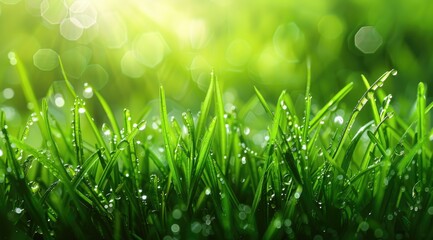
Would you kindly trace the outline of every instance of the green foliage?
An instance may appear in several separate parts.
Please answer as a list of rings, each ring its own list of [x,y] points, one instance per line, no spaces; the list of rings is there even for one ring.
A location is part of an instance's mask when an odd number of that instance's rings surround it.
[[[366,78],[362,76],[366,89],[343,127],[343,119],[336,110],[354,85],[350,83],[337,93],[321,108],[313,108],[310,92],[311,73],[309,68],[303,115],[297,113],[292,97],[284,91],[279,97],[277,104],[268,103],[258,88],[254,89],[257,96],[251,101],[264,109],[268,129],[265,135],[254,135],[240,115],[250,109],[225,108],[219,83],[213,73],[206,96],[197,115],[187,111],[178,116],[171,114],[164,87],[160,88],[159,117],[148,115],[136,119],[128,109],[123,110],[123,123],[117,120],[110,107],[99,92],[94,92],[110,124],[97,125],[88,109],[86,102],[78,97],[68,80],[65,80],[72,97],[71,111],[62,113],[70,122],[66,123],[54,113],[46,97],[39,108],[23,65],[17,64],[24,92],[36,111],[30,118],[20,137],[11,136],[3,113],[0,118],[1,135],[0,150],[0,223],[5,227],[1,237],[9,239],[38,238],[48,239],[65,237],[81,239],[162,239],[169,237],[187,239],[215,238],[234,239],[244,238],[253,239],[372,238],[391,239],[414,238],[433,238],[433,233],[430,224],[433,219],[433,180],[429,178],[432,166],[430,111],[433,105],[425,103],[426,87],[420,82],[413,113],[409,116],[397,116],[394,112],[390,96],[380,88],[395,71],[388,71],[371,85]],[[369,112],[371,121],[355,124],[361,110]],[[27,138],[31,134],[39,134],[42,140],[38,145]],[[262,138],[258,144],[252,140],[258,136]],[[371,110],[363,109],[369,101]]]

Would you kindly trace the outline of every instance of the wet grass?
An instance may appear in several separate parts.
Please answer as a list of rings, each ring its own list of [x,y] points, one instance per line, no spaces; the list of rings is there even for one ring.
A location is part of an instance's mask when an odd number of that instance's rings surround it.
[[[96,124],[83,99],[79,98],[69,82],[65,79],[71,110],[53,114],[52,102],[48,96],[40,104],[34,94],[24,66],[18,61],[17,66],[25,95],[35,111],[18,136],[10,135],[4,113],[0,118],[1,136],[0,149],[0,225],[2,229],[2,239],[51,239],[55,238],[94,239],[288,239],[433,239],[432,221],[433,217],[432,143],[431,112],[433,105],[426,103],[426,86],[419,82],[413,114],[400,116],[394,113],[391,97],[380,88],[396,71],[387,71],[372,84],[362,75],[365,91],[346,120],[335,111],[354,85],[350,83],[338,92],[323,107],[313,111],[310,93],[310,78],[308,74],[304,111],[298,114],[290,95],[283,91],[276,104],[268,103],[257,88],[255,98],[243,108],[225,111],[220,87],[214,75],[199,113],[185,112],[179,116],[170,116],[163,87],[160,88],[160,117],[152,118],[145,113],[137,119],[126,108],[120,123],[102,95],[94,90],[95,96],[106,115],[107,123],[100,126]],[[243,119],[251,104],[259,104],[263,108],[268,126],[261,145],[254,142],[252,131]],[[372,121],[355,124],[361,111],[368,111]],[[35,135],[42,139],[37,144],[27,139]]]

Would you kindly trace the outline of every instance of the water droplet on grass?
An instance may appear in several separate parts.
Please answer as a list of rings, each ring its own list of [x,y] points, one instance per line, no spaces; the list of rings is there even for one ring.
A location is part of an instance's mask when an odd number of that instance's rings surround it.
[[[394,76],[398,75],[398,71],[394,69],[392,71],[391,69],[391,74]]]
[[[83,91],[83,97],[86,98],[92,98],[94,93],[93,94],[93,89],[92,87],[87,84],[89,83],[85,83],[84,86],[85,87]]]
[[[206,188],[205,193],[206,195],[210,195],[211,193],[211,189],[210,188]]]
[[[23,209],[18,207],[17,208],[16,207],[14,211],[16,212],[14,213],[20,214],[25,210]]]
[[[245,135],[249,135],[250,133],[250,128],[246,127],[245,129],[244,127],[244,133]]]
[[[33,193],[37,193],[39,191],[40,187],[40,186],[37,182],[33,181],[31,181],[30,183],[29,181],[30,188]]]
[[[344,120],[342,116],[338,115],[334,118],[334,123],[336,123],[342,125],[344,122]]]
[[[140,121],[142,122],[138,123],[137,128],[141,131],[145,130],[147,123],[146,121]]]
[[[54,104],[58,107],[60,108],[64,106],[65,105],[65,101],[62,95],[63,94],[58,94],[54,95]]]
[[[127,148],[129,146],[129,142],[125,140],[122,140],[117,146],[117,147],[119,150],[123,150]]]
[[[105,136],[109,136],[111,135],[111,131],[105,123],[102,125],[102,131]]]

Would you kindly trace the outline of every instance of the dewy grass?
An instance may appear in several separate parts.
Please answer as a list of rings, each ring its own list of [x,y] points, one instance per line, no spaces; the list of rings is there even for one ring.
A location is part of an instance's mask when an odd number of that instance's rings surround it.
[[[79,239],[263,239],[409,239],[433,239],[433,230],[430,226],[433,219],[432,143],[431,114],[432,104],[426,104],[426,86],[420,82],[413,116],[399,116],[393,112],[391,97],[379,87],[396,72],[388,71],[371,85],[366,78],[361,76],[366,89],[344,127],[335,123],[336,115],[335,109],[354,86],[352,82],[335,94],[323,107],[313,111],[310,93],[310,69],[308,75],[304,113],[299,116],[289,95],[283,91],[276,104],[268,103],[256,87],[256,98],[247,105],[262,104],[268,124],[268,131],[261,146],[253,142],[251,131],[238,116],[250,109],[224,111],[221,89],[213,73],[209,89],[198,114],[187,111],[179,119],[169,114],[164,88],[160,88],[160,118],[146,117],[136,119],[128,109],[123,110],[123,118],[120,122],[100,93],[94,91],[109,123],[99,126],[67,80],[66,85],[71,97],[71,111],[62,113],[70,122],[65,122],[52,112],[49,96],[38,103],[24,67],[18,60],[17,69],[21,76],[24,94],[35,110],[19,136],[10,136],[4,112],[0,118],[0,222],[2,239],[51,239],[65,237]],[[360,110],[370,112],[371,121],[355,124]],[[41,143],[35,144],[26,138],[32,134],[40,134]],[[371,108],[364,108],[369,101]]]

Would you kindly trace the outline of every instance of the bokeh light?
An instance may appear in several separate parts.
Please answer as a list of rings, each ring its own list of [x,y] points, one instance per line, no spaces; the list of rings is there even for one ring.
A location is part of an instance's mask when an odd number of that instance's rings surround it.
[[[50,24],[59,24],[66,18],[68,14],[68,10],[66,5],[64,1],[60,0],[43,0],[40,5],[40,9],[42,18]]]
[[[158,87],[163,85],[171,99],[188,108],[198,109],[210,82],[210,72],[214,69],[224,91],[230,90],[235,98],[230,98],[230,104],[239,105],[248,102],[254,95],[253,85],[257,87],[269,101],[274,101],[282,90],[286,90],[294,96],[304,93],[307,61],[311,62],[313,106],[318,106],[348,82],[353,80],[358,88],[346,98],[356,102],[362,86],[359,75],[363,73],[371,79],[392,68],[399,69],[399,84],[388,84],[389,91],[410,94],[410,88],[416,80],[429,80],[433,74],[431,56],[433,52],[433,33],[428,28],[433,22],[429,9],[433,9],[433,3],[426,2],[422,4],[401,0],[393,1],[392,5],[381,2],[348,0],[339,2],[310,0],[300,2],[255,0],[251,2],[219,0],[208,1],[188,0],[175,1],[127,0],[120,1],[86,0],[0,0],[0,39],[2,39],[0,73],[3,77],[2,90],[14,89],[13,103],[9,102],[18,112],[27,110],[25,101],[18,87],[20,81],[13,67],[20,58],[27,68],[38,98],[42,98],[52,83],[63,79],[59,59],[62,63],[67,77],[80,93],[84,83],[103,93],[109,103],[121,109],[127,107],[141,109],[136,105],[154,101],[158,96]],[[400,103],[399,108],[408,109],[410,104]],[[66,106],[68,97],[62,93]],[[52,106],[58,106],[53,97]]]
[[[165,56],[170,50],[167,44],[161,34],[157,32],[152,32],[150,33],[146,33],[142,34],[135,40],[133,44],[134,52],[138,61],[148,68],[152,68],[156,67],[160,63],[161,63]]]
[[[376,52],[378,48],[382,45],[383,41],[382,37],[381,36],[378,32],[375,27],[371,26],[364,26],[359,29],[355,36],[355,46],[362,52],[366,54],[371,54]]]
[[[16,4],[20,2],[22,0],[0,0],[1,3],[8,4]]]
[[[140,62],[137,57],[134,51],[127,51],[123,56],[120,63],[122,73],[127,76],[133,78],[138,78],[142,77],[145,71],[144,67]]]
[[[53,70],[58,67],[59,63],[59,58],[58,53],[51,49],[39,49],[33,56],[33,62],[36,67],[43,71],[49,71]]]

